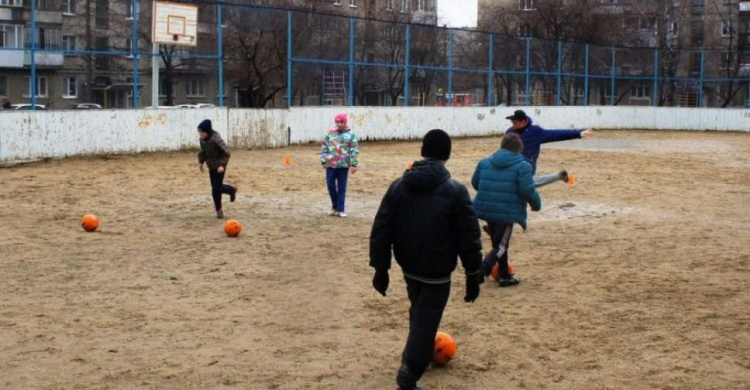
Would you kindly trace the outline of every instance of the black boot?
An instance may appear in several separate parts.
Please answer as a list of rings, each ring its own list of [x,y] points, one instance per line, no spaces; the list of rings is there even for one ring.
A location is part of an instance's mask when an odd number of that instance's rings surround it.
[[[414,375],[406,365],[402,364],[398,372],[397,376],[397,380],[398,390],[424,390],[426,389],[421,389],[416,386],[418,378]]]

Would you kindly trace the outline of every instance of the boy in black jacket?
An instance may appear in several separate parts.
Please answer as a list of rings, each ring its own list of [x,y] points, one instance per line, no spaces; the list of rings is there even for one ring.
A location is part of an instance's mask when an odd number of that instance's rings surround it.
[[[226,144],[218,133],[212,128],[212,124],[210,120],[206,119],[199,124],[198,128],[200,139],[200,151],[198,155],[200,172],[204,172],[204,164],[208,165],[210,179],[212,190],[212,195],[218,219],[222,219],[224,216],[222,206],[222,195],[226,194],[230,195],[230,201],[234,203],[237,192],[237,188],[224,183],[224,179],[227,167],[231,154]]]
[[[460,257],[466,273],[466,291],[465,302],[473,302],[477,299],[484,276],[481,271],[482,251],[479,225],[470,196],[465,186],[451,178],[445,166],[451,151],[451,140],[448,134],[441,130],[432,130],[424,137],[422,151],[423,161],[416,162],[403,176],[391,185],[383,199],[375,219],[370,240],[370,265],[376,270],[372,286],[385,297],[388,286],[392,251],[404,274],[410,303],[410,330],[396,382],[401,390],[413,390],[432,359],[435,339],[442,316],[450,294],[451,276],[457,265],[457,257]]]

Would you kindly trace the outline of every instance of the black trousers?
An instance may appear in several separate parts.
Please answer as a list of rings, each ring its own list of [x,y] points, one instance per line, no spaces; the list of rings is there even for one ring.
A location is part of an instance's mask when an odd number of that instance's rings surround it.
[[[406,345],[402,355],[402,365],[397,378],[397,384],[404,388],[413,388],[424,373],[432,360],[434,351],[435,339],[442,317],[444,310],[449,298],[451,283],[437,284],[428,284],[405,277],[408,296],[411,303],[410,312],[410,329]]]
[[[485,258],[482,265],[485,275],[489,274],[496,261],[499,263],[499,274],[501,279],[509,279],[512,275],[509,271],[509,257],[510,241],[512,234],[513,224],[506,224],[489,222],[488,227],[492,245],[492,249]],[[504,252],[498,257],[498,252],[502,250]]]
[[[235,188],[229,185],[223,183],[226,170],[226,167],[224,173],[220,173],[216,170],[209,169],[209,175],[212,189],[212,193],[213,201],[215,206],[215,210],[218,211],[222,209],[222,194],[231,194],[235,192]]]

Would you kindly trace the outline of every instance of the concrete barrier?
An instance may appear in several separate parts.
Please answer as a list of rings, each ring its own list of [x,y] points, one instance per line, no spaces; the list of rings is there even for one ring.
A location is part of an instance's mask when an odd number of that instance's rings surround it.
[[[454,136],[489,136],[503,133],[508,126],[506,118],[516,108],[502,107],[468,107],[464,108],[428,107],[403,108],[397,107],[304,107],[287,110],[259,110],[245,109],[117,110],[20,112],[0,112],[0,158],[2,162],[87,155],[177,150],[198,147],[196,128],[201,119],[212,119],[215,127],[233,148],[274,148],[299,143],[318,142],[333,125],[333,118],[337,112],[346,112],[350,118],[350,125],[362,140],[396,140],[419,139],[430,129],[442,128]],[[717,109],[638,107],[530,107],[525,110],[539,124],[547,128],[558,129],[578,128],[731,131],[750,132],[750,109]]]

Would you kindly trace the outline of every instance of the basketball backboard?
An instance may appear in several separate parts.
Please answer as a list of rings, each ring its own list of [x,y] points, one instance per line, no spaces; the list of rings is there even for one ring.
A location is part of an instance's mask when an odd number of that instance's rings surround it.
[[[198,5],[184,4],[162,1],[154,1],[153,6],[152,42],[158,44],[172,45],[197,46],[198,18]]]

